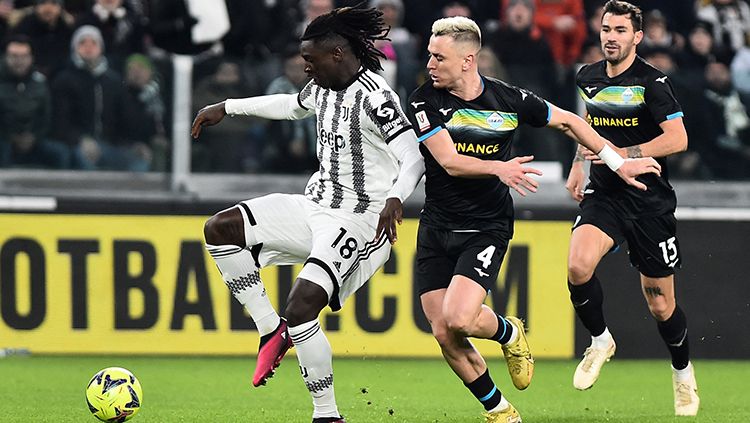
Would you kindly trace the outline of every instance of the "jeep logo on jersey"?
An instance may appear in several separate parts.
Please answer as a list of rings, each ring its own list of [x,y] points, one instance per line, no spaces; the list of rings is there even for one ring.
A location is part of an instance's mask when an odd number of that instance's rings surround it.
[[[323,128],[321,128],[319,134],[319,141],[323,146],[327,146],[338,152],[340,148],[341,149],[345,147],[345,142],[343,136],[332,132],[327,131]]]
[[[486,121],[489,126],[493,129],[497,129],[502,126],[504,122],[504,118],[499,114],[495,112],[494,112],[489,116],[487,117]]]
[[[623,91],[622,98],[624,102],[628,102],[633,98],[634,94],[630,87]]]

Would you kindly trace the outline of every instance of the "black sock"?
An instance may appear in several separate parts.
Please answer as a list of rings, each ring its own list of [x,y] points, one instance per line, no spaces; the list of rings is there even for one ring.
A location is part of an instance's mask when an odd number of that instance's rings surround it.
[[[489,411],[497,406],[500,402],[502,398],[501,393],[492,380],[489,374],[489,370],[486,370],[481,376],[471,383],[465,383],[465,385],[477,399],[481,402],[485,409]]]
[[[498,321],[498,328],[495,334],[491,338],[503,345],[509,342],[511,338],[512,334],[513,327],[511,323],[506,320],[503,316],[496,314]]]
[[[577,315],[585,327],[588,329],[592,336],[597,336],[602,334],[606,328],[602,307],[603,301],[603,292],[599,281],[595,274],[589,281],[581,285],[573,285],[568,280],[568,288],[570,292],[570,298]]]
[[[689,346],[687,334],[687,323],[685,314],[677,304],[674,311],[668,320],[657,322],[658,329],[661,336],[665,342],[670,352],[672,359],[672,365],[675,369],[680,370],[686,368],[689,362]]]

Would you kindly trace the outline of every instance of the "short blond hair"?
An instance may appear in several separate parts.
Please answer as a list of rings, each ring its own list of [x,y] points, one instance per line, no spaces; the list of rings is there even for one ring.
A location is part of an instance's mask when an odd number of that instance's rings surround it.
[[[473,42],[479,49],[481,46],[481,31],[476,22],[469,18],[461,16],[445,18],[436,20],[432,26],[432,36],[450,36],[456,41]]]

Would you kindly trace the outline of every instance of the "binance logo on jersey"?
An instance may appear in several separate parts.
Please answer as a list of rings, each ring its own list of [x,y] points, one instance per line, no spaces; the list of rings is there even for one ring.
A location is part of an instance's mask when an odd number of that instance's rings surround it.
[[[628,118],[620,118],[598,117],[593,117],[589,115],[587,119],[590,125],[596,127],[634,127],[639,125],[639,121],[638,117]]]
[[[500,144],[489,144],[491,145],[468,143],[459,142],[455,143],[457,153],[472,153],[480,155],[490,155],[498,152],[500,148]]]
[[[330,132],[321,127],[319,134],[319,142],[323,145],[332,148],[335,152],[345,147],[345,142],[343,136],[334,132]]]

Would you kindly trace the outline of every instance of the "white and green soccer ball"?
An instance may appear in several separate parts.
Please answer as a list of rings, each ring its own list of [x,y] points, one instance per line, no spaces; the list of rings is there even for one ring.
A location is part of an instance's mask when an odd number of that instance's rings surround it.
[[[118,367],[110,367],[101,370],[94,375],[86,387],[86,398],[88,407],[92,414],[100,420],[106,422],[125,422],[134,416],[139,410],[142,403],[142,389],[140,383],[132,373],[126,369]]]

